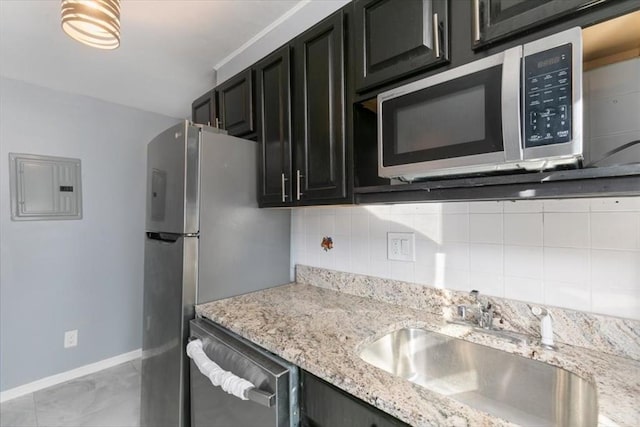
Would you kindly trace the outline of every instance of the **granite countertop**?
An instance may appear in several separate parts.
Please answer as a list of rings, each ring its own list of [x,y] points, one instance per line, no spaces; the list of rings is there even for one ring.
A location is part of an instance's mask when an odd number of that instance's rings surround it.
[[[485,345],[562,367],[597,385],[600,425],[640,426],[640,362],[587,349],[560,344],[557,352],[543,349],[535,345],[518,346],[502,339],[472,331],[469,327],[445,323],[440,315],[310,285],[295,283],[197,306],[196,311],[199,316],[212,320],[353,395],[410,424],[417,426],[455,426],[514,425],[508,422],[476,410],[453,399],[394,376],[361,360],[358,355],[359,347],[401,327],[420,327]]]

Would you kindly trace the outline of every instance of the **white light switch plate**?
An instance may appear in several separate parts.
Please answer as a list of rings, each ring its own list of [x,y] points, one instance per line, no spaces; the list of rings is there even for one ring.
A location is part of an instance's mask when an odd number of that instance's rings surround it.
[[[387,258],[390,260],[404,261],[415,262],[415,233],[407,233],[389,232],[387,235],[387,243],[388,247]]]

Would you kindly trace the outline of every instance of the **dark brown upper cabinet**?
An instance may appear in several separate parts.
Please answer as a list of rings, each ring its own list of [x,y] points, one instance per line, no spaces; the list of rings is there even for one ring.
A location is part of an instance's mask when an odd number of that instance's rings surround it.
[[[355,90],[360,92],[434,66],[448,62],[448,6],[446,0],[355,0],[354,5],[354,45]]]
[[[617,0],[603,0],[599,1],[589,0],[472,0],[470,4],[472,9],[472,35],[474,47],[479,48],[498,40],[516,35],[532,28],[544,25],[564,16],[580,11],[584,11],[592,7],[614,2]]]
[[[261,207],[276,206],[284,206],[292,203],[292,174],[291,139],[291,118],[290,101],[291,97],[290,74],[290,49],[288,45],[273,53],[253,66],[256,82],[256,115],[257,139],[259,147],[259,183],[258,202]]]
[[[206,125],[214,125],[215,123],[216,110],[215,99],[215,91],[211,90],[194,100],[192,104],[192,120],[194,123]]]
[[[221,84],[216,87],[216,91],[218,104],[218,126],[228,131],[229,135],[241,137],[249,135],[255,131],[254,118],[254,111],[253,88],[252,69],[247,69]]]
[[[347,193],[345,122],[344,16],[343,11],[340,11],[293,40],[294,88],[293,96],[294,104],[293,114],[295,126],[294,138],[295,144],[294,149],[295,153],[293,178],[294,202],[300,204],[323,203],[336,203],[340,200],[346,201]]]

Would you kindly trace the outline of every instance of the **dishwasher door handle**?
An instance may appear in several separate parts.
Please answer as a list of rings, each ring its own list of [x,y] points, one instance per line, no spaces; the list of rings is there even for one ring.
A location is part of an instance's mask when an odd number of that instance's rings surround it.
[[[213,385],[221,387],[224,391],[237,397],[243,400],[250,400],[267,407],[274,407],[277,394],[259,390],[251,382],[223,369],[216,363],[207,356],[203,349],[202,341],[194,337],[190,337],[186,350],[187,355],[191,358],[202,374],[210,379]]]
[[[258,389],[254,387],[247,391],[247,395],[248,399],[259,404],[270,408],[275,405],[276,394],[263,391]]]

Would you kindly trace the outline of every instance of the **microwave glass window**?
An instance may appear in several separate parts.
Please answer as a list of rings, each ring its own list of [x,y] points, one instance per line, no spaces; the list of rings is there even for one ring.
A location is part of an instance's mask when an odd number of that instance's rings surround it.
[[[391,166],[454,158],[503,151],[501,117],[501,88],[502,66],[495,66],[465,76],[447,81],[383,101],[382,110],[383,166]]]
[[[441,97],[416,105],[410,105],[396,110],[396,153],[406,153],[481,140],[485,140],[485,88],[481,84],[474,87]]]

